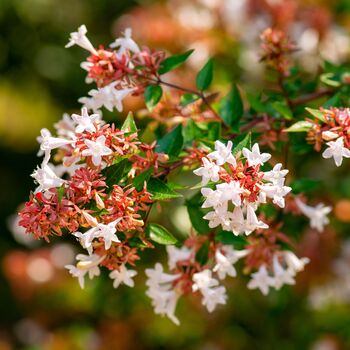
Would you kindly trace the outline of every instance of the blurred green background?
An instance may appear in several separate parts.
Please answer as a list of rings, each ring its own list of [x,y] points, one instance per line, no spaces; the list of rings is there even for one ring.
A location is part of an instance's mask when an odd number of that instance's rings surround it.
[[[316,262],[300,277],[296,288],[285,288],[266,297],[246,289],[244,281],[237,279],[230,283],[228,304],[209,315],[195,298],[180,301],[177,312],[183,323],[178,328],[168,320],[154,315],[145,291],[142,267],[138,269],[137,286],[132,290],[125,287],[114,290],[107,274],[90,282],[85,290],[81,291],[76,280],[72,279],[62,267],[74,259],[74,240],[54,240],[50,245],[25,239],[15,223],[13,215],[33,187],[30,175],[38,162],[36,137],[42,127],[49,127],[64,114],[79,110],[78,98],[86,95],[91,88],[84,83],[85,73],[79,66],[87,54],[78,48],[64,49],[69,34],[84,22],[89,30],[88,36],[95,45],[109,43],[126,27],[131,26],[138,43],[175,52],[195,47],[196,52],[188,70],[179,74],[183,85],[191,86],[191,70],[196,69],[212,54],[216,59],[217,90],[234,79],[259,91],[265,84],[257,57],[259,31],[270,25],[275,25],[287,30],[303,49],[300,58],[311,77],[317,68],[319,54],[337,64],[349,62],[350,0],[342,0],[331,3],[327,1],[200,0],[139,1],[125,0],[0,0],[0,130],[1,178],[0,214],[0,350],[17,349],[82,349],[201,349],[205,350],[236,349],[301,349],[324,350],[350,349],[350,241],[335,239],[334,231],[327,232],[320,238],[310,233],[304,241],[302,249],[316,256]],[[338,196],[350,184],[345,171],[341,187],[333,186],[338,200],[335,214],[344,224],[342,231],[347,231],[350,213],[349,189]],[[144,259],[150,263],[159,259],[147,251]],[[177,207],[175,217],[183,221],[183,207]],[[108,114],[107,119],[122,120],[123,115]],[[129,109],[140,108],[139,102],[129,101]]]

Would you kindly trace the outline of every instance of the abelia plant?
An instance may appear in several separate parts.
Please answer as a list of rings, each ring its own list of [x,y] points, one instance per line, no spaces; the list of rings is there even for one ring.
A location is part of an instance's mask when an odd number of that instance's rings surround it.
[[[107,48],[101,45],[96,49],[86,36],[87,30],[83,24],[71,37],[67,47],[78,45],[91,54],[81,66],[87,71],[86,81],[96,85],[87,95],[79,99],[83,106],[80,114],[64,115],[62,120],[54,125],[56,136],[46,129],[41,130],[39,156],[43,157],[42,164],[31,174],[37,186],[20,213],[20,225],[36,238],[49,241],[52,236],[72,235],[84,252],[76,256],[77,264],[65,266],[84,289],[86,275],[91,279],[99,275],[101,268],[107,269],[115,289],[122,284],[133,288],[138,263],[146,249],[161,250],[165,244],[168,257],[167,270],[160,261],[145,270],[147,294],[152,301],[155,313],[168,316],[174,323],[180,324],[175,312],[178,298],[194,292],[209,312],[228,301],[224,280],[241,274],[247,276],[247,288],[260,290],[266,296],[270,290],[296,284],[296,276],[310,261],[308,257],[298,257],[296,250],[297,242],[309,219],[311,228],[321,233],[329,222],[330,207],[309,194],[310,179],[299,179],[296,165],[300,159],[300,155],[310,151],[308,143],[313,143],[317,152],[326,144],[322,157],[334,159],[337,166],[350,156],[349,109],[329,105],[345,100],[349,89],[344,74],[324,72],[320,82],[332,85],[324,89],[313,83],[314,91],[298,80],[298,70],[290,58],[297,48],[283,32],[268,28],[262,35],[262,59],[271,73],[273,89],[253,95],[234,85],[225,97],[208,91],[213,80],[214,62],[211,58],[196,75],[196,89],[181,86],[170,81],[172,72],[186,62],[193,51],[167,57],[165,52],[140,46],[133,40],[130,28]],[[183,196],[192,228],[181,237],[168,228],[164,215],[150,215],[152,208],[161,210],[164,202],[174,200],[178,203]],[[102,109],[123,111],[123,101],[130,95],[142,97],[148,110],[135,112],[144,126],[146,116],[153,127],[138,127],[131,112],[121,125],[105,123]],[[193,186],[171,182],[175,173],[193,180]],[[316,108],[302,108],[329,95],[334,97]],[[294,235],[288,224],[292,219],[298,222],[298,236]],[[308,132],[305,138],[295,132]]]

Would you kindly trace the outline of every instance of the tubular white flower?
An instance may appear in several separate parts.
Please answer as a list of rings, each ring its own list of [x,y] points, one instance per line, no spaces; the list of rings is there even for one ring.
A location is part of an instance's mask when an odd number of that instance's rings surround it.
[[[124,37],[117,38],[114,42],[110,44],[111,49],[112,48],[118,48],[117,57],[120,58],[126,51],[130,51],[134,53],[138,53],[141,51],[136,43],[132,38],[132,29],[130,28],[126,28],[124,33]]]
[[[72,114],[72,120],[76,123],[75,132],[77,133],[81,133],[85,131],[93,133],[94,132],[96,132],[96,128],[94,124],[95,121],[99,120],[100,116],[97,114],[93,114],[89,116],[86,106],[81,109],[81,115],[76,114]]]
[[[243,148],[242,152],[244,156],[247,160],[250,166],[262,165],[266,162],[271,158],[271,155],[267,153],[260,153],[259,144],[255,143],[252,148],[252,151],[246,148]]]
[[[212,162],[208,159],[204,157],[202,159],[203,166],[193,171],[195,175],[200,176],[202,176],[202,184],[205,185],[210,181],[214,181],[215,182],[219,181],[219,173],[221,168],[213,162]]]
[[[285,177],[288,173],[289,171],[286,169],[282,169],[282,165],[281,163],[277,163],[271,171],[264,172],[263,178],[264,180],[272,182],[273,184],[282,186],[284,185]]]
[[[212,278],[212,271],[208,269],[206,269],[202,271],[194,274],[193,277],[193,283],[192,288],[193,292],[195,292],[199,290],[201,291],[209,288],[217,286],[219,283],[215,278]]]
[[[111,149],[106,146],[105,143],[106,139],[104,135],[100,135],[95,141],[87,140],[89,139],[85,140],[85,143],[88,147],[88,149],[83,150],[82,153],[83,156],[90,156],[92,157],[92,161],[95,166],[99,166],[100,165],[102,160],[102,156],[104,156],[109,155],[113,153]]]
[[[289,269],[293,275],[303,270],[304,270],[305,265],[309,263],[310,259],[306,257],[300,258],[297,257],[293,252],[289,251],[284,251],[283,253],[285,261]]]
[[[205,289],[206,290],[201,290],[202,296],[203,294],[202,304],[207,307],[208,312],[213,312],[217,306],[217,305],[222,304],[226,304],[227,298],[226,289],[223,285],[218,287]]]
[[[38,184],[39,185],[36,189],[34,193],[43,192],[47,191],[51,188],[61,187],[66,181],[58,177],[55,173],[50,167],[50,166],[44,163],[43,163],[39,169],[39,167],[35,170],[31,176],[33,177]]]
[[[120,241],[116,234],[117,228],[116,230],[116,225],[120,222],[122,218],[119,218],[114,221],[106,225],[101,223],[97,224],[96,228],[95,237],[99,238],[103,238],[106,250],[110,249],[112,242],[120,242]]]
[[[131,269],[127,269],[124,264],[120,266],[118,270],[113,270],[109,275],[110,278],[114,280],[113,283],[113,288],[117,288],[121,285],[119,284],[124,284],[129,287],[134,287],[134,282],[132,278],[137,275],[136,271]]]
[[[176,247],[172,245],[168,245],[166,248],[168,256],[168,263],[169,269],[173,269],[175,268],[178,261],[188,260],[191,256],[192,252],[192,250],[187,248],[187,247],[176,248]]]
[[[274,286],[274,278],[271,277],[268,273],[266,267],[266,265],[260,265],[259,270],[251,275],[252,277],[247,286],[250,289],[258,289],[263,293],[261,294],[267,295],[270,287]]]
[[[65,268],[68,269],[70,274],[74,277],[78,278],[79,283],[81,288],[84,289],[84,278],[87,273],[90,279],[101,274],[98,265],[104,260],[105,256],[101,256],[94,254],[90,255],[78,254],[75,259],[79,261],[76,266],[74,265],[66,265]]]
[[[310,222],[310,227],[315,229],[319,232],[323,232],[324,230],[324,226],[326,226],[329,222],[327,215],[331,212],[332,208],[328,206],[326,206],[322,203],[317,204],[316,208],[303,203],[299,198],[295,198],[295,202],[302,213],[309,218]]]
[[[79,31],[70,33],[70,38],[68,44],[64,47],[68,48],[72,46],[77,45],[92,53],[93,54],[97,55],[97,52],[86,35],[87,31],[87,29],[85,25],[81,25],[78,29],[78,30]]]
[[[333,157],[335,162],[336,166],[341,166],[343,158],[343,157],[348,158],[350,158],[350,150],[345,147],[344,146],[344,142],[343,137],[339,137],[336,141],[332,141],[325,143],[328,147],[322,154],[323,158],[327,159]]]
[[[274,282],[274,286],[277,290],[281,288],[282,286],[286,284],[293,285],[295,284],[294,273],[289,269],[284,269],[280,263],[278,259],[278,257],[276,253],[273,258],[273,262]]]
[[[211,160],[215,161],[217,165],[222,165],[226,162],[234,166],[236,166],[236,160],[232,153],[232,147],[233,145],[231,141],[228,141],[227,145],[226,146],[221,142],[217,140],[216,142],[215,140],[215,151],[209,154],[208,155],[207,157]]]

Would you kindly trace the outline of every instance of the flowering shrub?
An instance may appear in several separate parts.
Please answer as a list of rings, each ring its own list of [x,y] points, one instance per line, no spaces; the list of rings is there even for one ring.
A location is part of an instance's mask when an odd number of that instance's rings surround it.
[[[100,274],[100,268],[106,268],[115,288],[123,284],[133,288],[137,262],[146,249],[161,249],[160,245],[166,245],[168,268],[166,273],[161,262],[146,270],[147,294],[152,301],[155,313],[165,315],[178,325],[175,309],[179,297],[192,293],[198,295],[209,312],[227,301],[226,287],[223,283],[227,277],[236,277],[238,269],[248,276],[248,289],[258,289],[265,295],[271,290],[294,284],[297,275],[309,261],[309,257],[298,257],[296,253],[297,236],[291,233],[288,223],[298,217],[308,217],[311,227],[321,233],[329,222],[328,215],[332,209],[315,198],[308,198],[310,179],[293,178],[297,173],[290,158],[310,152],[309,143],[313,143],[317,152],[326,143],[323,158],[333,158],[339,167],[344,157],[350,158],[349,109],[339,107],[349,91],[346,72],[334,73],[334,66],[319,79],[327,88],[304,82],[299,81],[297,67],[292,64],[291,55],[297,48],[282,31],[269,28],[261,34],[262,46],[261,60],[271,72],[274,88],[261,95],[246,94],[234,84],[226,96],[208,92],[213,79],[214,63],[211,58],[196,75],[196,90],[169,82],[172,72],[189,58],[193,51],[174,56],[136,44],[129,28],[107,48],[95,48],[86,36],[87,30],[84,25],[71,35],[67,48],[77,44],[91,54],[81,66],[87,71],[87,82],[97,86],[79,100],[83,106],[80,114],[64,115],[62,120],[55,124],[56,136],[46,129],[41,130],[39,156],[43,156],[42,164],[31,174],[38,186],[20,213],[20,225],[36,238],[49,241],[51,236],[72,235],[86,252],[76,256],[77,264],[66,267],[83,289],[86,275],[91,279]],[[149,219],[152,208],[161,210],[163,202],[181,198],[186,196],[185,203],[192,226],[185,239],[179,239],[166,228]],[[154,126],[146,131],[138,127],[130,112],[122,125],[108,124],[102,118],[103,109],[123,111],[123,101],[130,95],[143,97],[148,111],[140,111],[137,116],[150,119]],[[198,181],[191,186],[172,182],[172,175],[181,172]],[[301,107],[328,95],[333,97],[318,109]],[[298,218],[298,232],[303,231],[307,221]]]

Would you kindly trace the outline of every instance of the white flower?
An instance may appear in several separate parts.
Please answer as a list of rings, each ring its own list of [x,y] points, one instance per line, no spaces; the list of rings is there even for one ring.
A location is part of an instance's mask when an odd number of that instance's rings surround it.
[[[230,216],[233,214],[228,212],[220,213],[216,212],[218,211],[211,211],[206,214],[203,218],[210,221],[209,222],[208,224],[210,228],[214,228],[220,225],[221,225],[224,230],[230,230],[231,224],[231,220]]]
[[[94,89],[90,90],[88,94],[92,97],[91,98],[87,97],[81,97],[78,101],[84,105],[87,109],[96,111],[100,109],[103,105],[107,110],[112,111],[115,107],[120,113],[123,109],[122,101],[127,96],[135,89],[131,88],[127,88],[119,90],[115,88],[118,82],[114,82],[102,88]]]
[[[118,48],[117,57],[120,57],[119,58],[128,50],[134,53],[139,53],[140,51],[139,47],[138,46],[135,41],[131,38],[132,32],[131,28],[126,28],[124,33],[124,37],[117,38],[114,42],[110,44],[111,49],[112,48]]]
[[[245,225],[244,229],[246,235],[250,234],[250,233],[259,228],[262,229],[266,229],[269,227],[268,225],[257,218],[255,211],[252,205],[247,205],[247,213]]]
[[[166,248],[168,255],[168,263],[169,269],[173,269],[175,268],[178,261],[188,260],[191,257],[192,251],[186,247],[176,248],[176,247],[172,245],[168,245]]]
[[[219,285],[218,281],[214,278],[212,278],[212,271],[208,269],[206,269],[202,271],[194,274],[193,277],[193,282],[192,288],[193,292],[195,292],[199,290],[201,291]]]
[[[322,138],[327,141],[330,141],[335,139],[339,137],[339,134],[333,132],[329,130],[325,131],[323,131],[322,134]]]
[[[84,288],[84,278],[87,273],[90,279],[100,274],[100,270],[98,266],[103,260],[106,256],[100,256],[95,254],[89,255],[78,254],[75,259],[79,261],[76,266],[74,265],[66,265],[65,268],[67,268],[73,277],[77,277],[81,288]]]
[[[240,206],[241,204],[241,194],[243,191],[241,187],[240,186],[240,182],[238,181],[230,181],[229,183],[225,183],[219,184],[215,187],[221,192],[221,199],[223,202],[232,201],[232,203],[236,206]]]
[[[116,226],[119,222],[120,222],[121,218],[119,218],[114,221],[106,225],[101,223],[97,224],[96,228],[95,237],[99,238],[103,238],[106,250],[110,249],[112,242],[120,242],[120,241],[115,233],[117,231]]]
[[[324,226],[328,224],[329,222],[327,215],[331,212],[332,208],[328,206],[326,206],[322,203],[318,203],[316,207],[309,206],[304,203],[298,198],[296,198],[295,201],[298,207],[302,213],[310,219],[310,227],[315,229],[320,232],[323,232],[324,228]]]
[[[215,151],[209,154],[208,153],[208,158],[215,161],[217,165],[222,165],[226,162],[234,166],[236,166],[236,160],[232,153],[232,145],[233,145],[231,141],[228,141],[227,146],[221,142],[219,141],[215,141]]]
[[[214,288],[209,288],[202,291],[201,292],[203,296],[202,303],[205,307],[206,306],[208,311],[210,312],[214,311],[214,310],[218,304],[226,304],[227,296],[225,287],[221,286]]]
[[[81,115],[76,114],[72,114],[72,118],[75,123],[77,124],[75,128],[75,132],[77,133],[81,133],[85,131],[92,133],[96,131],[96,127],[95,127],[94,123],[97,119],[98,121],[100,117],[98,114],[93,114],[89,116],[88,111],[87,113],[87,108],[83,107],[81,110]]]
[[[114,280],[113,282],[113,286],[114,288],[118,288],[120,284],[124,284],[130,287],[134,287],[134,282],[132,278],[137,275],[137,272],[134,270],[129,269],[129,270],[124,266],[126,265],[121,265],[118,270],[116,270],[112,271],[109,275],[110,278]]]
[[[249,289],[257,289],[257,288],[265,295],[267,295],[269,291],[269,287],[275,286],[274,285],[274,280],[268,273],[265,265],[261,265],[258,271],[254,273],[252,273],[252,278],[247,285]]]
[[[282,165],[281,163],[277,163],[271,171],[264,172],[263,179],[267,181],[271,181],[274,184],[283,186],[285,178],[285,177],[289,171],[287,169],[283,169],[282,171]]]
[[[231,224],[230,229],[233,233],[235,235],[239,235],[243,233],[245,233],[245,229],[246,223],[244,218],[243,211],[241,207],[236,207],[233,211],[231,218]]]
[[[49,130],[45,128],[43,128],[40,133],[42,134],[37,139],[40,144],[40,149],[42,152],[38,154],[39,156],[45,153],[44,161],[42,162],[47,163],[49,162],[51,150],[62,147],[69,144],[73,144],[75,140],[70,140],[54,137],[53,138]]]
[[[74,236],[78,238],[81,245],[84,249],[88,249],[87,250],[90,255],[92,252],[92,243],[95,237],[96,227],[93,227],[84,233],[78,232],[73,233]],[[97,226],[97,222],[96,220],[96,224]]]
[[[87,145],[88,149],[83,150],[82,153],[83,156],[92,156],[92,161],[95,166],[101,165],[102,157],[103,156],[109,155],[113,153],[111,149],[106,146],[105,143],[106,139],[104,135],[101,135],[94,141],[89,140],[85,140],[85,144]]]
[[[41,192],[45,192],[51,188],[60,187],[66,182],[62,179],[57,176],[51,168],[47,164],[43,163],[41,167],[36,169],[31,176],[35,179],[39,186],[36,188],[35,193]]]
[[[202,184],[205,185],[210,181],[214,181],[215,182],[219,181],[219,173],[221,168],[213,162],[204,157],[202,158],[203,166],[198,169],[194,170],[194,174],[198,176],[202,176]]]
[[[272,198],[273,203],[277,205],[281,208],[284,208],[285,204],[285,200],[284,198],[292,189],[291,187],[280,185],[282,184],[272,184],[268,183],[270,184],[259,185],[259,186],[263,192],[262,196],[268,196],[266,197]]]
[[[179,325],[179,320],[175,317],[175,312],[177,301],[180,295],[177,291],[172,289],[173,288],[171,282],[175,281],[180,276],[179,274],[173,275],[164,273],[163,268],[161,264],[157,263],[154,269],[146,269],[145,271],[148,278],[146,282],[148,289],[146,293],[152,300],[152,304],[154,308],[154,312],[157,314],[165,315],[176,324]]]
[[[58,135],[62,137],[66,137],[70,139],[74,139],[75,135],[75,127],[76,125],[69,114],[65,113],[64,113],[61,120],[60,120],[54,124],[54,127],[56,131],[57,135]]]
[[[297,257],[293,252],[289,251],[284,251],[283,254],[284,254],[284,258],[289,270],[290,270],[293,275],[303,270],[304,270],[305,265],[309,263],[310,261],[310,259],[306,257],[300,258]]]
[[[276,289],[280,289],[284,284],[294,285],[295,284],[294,275],[295,275],[291,269],[284,269],[280,263],[278,259],[277,255],[274,255],[273,260],[274,281],[274,286]]]
[[[236,270],[233,265],[241,258],[247,255],[248,251],[246,250],[235,250],[229,246],[225,246],[220,249],[216,249],[215,256],[216,264],[212,270],[217,273],[220,279],[224,279],[228,275],[232,277],[236,277]]]
[[[259,144],[255,143],[252,148],[252,151],[244,147],[242,151],[244,156],[247,160],[250,166],[262,165],[266,162],[271,158],[271,155],[267,153],[260,153]]]
[[[68,48],[74,45],[77,45],[87,50],[96,55],[98,53],[97,52],[86,35],[87,31],[87,29],[85,25],[81,25],[78,29],[78,30],[79,31],[70,33],[70,38],[68,44],[64,47]]]
[[[325,143],[328,147],[322,154],[323,158],[329,158],[333,157],[336,165],[337,166],[339,167],[342,163],[343,157],[348,158],[350,157],[350,150],[345,147],[344,146],[344,142],[343,137],[339,137],[336,141],[332,141]]]
[[[71,176],[75,173],[75,171],[81,168],[85,167],[85,164],[78,164],[74,163],[67,166],[66,166],[63,164],[53,165],[55,164],[49,163],[48,164],[48,165],[56,175],[56,176],[61,177],[65,174],[67,173],[68,174]]]
[[[201,191],[202,195],[206,198],[203,204],[202,203],[202,208],[208,208],[212,207],[216,209],[222,208],[222,210],[218,210],[223,212],[227,211],[227,201],[225,206],[225,204],[222,200],[222,195],[221,191],[217,190],[213,190],[209,188],[203,188],[201,189]]]

